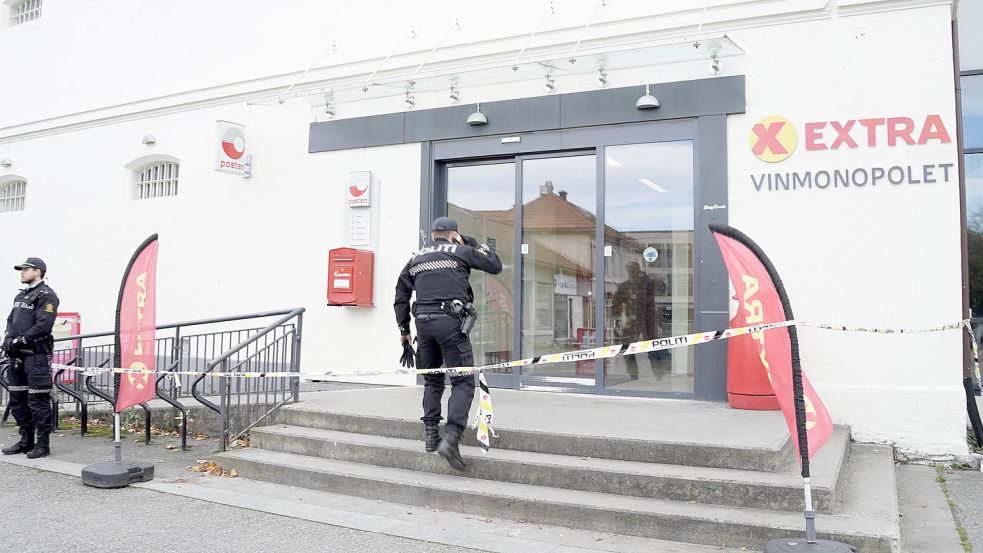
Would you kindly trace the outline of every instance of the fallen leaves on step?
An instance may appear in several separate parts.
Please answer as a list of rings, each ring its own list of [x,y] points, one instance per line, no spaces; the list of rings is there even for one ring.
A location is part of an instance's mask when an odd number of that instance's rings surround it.
[[[208,474],[214,476],[219,476],[233,478],[237,477],[238,473],[236,469],[229,471],[224,469],[215,463],[205,460],[198,460],[198,465],[188,466],[187,470],[194,472]]]

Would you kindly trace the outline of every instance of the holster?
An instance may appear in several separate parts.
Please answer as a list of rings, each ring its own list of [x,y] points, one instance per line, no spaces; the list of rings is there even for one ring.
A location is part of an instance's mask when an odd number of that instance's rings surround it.
[[[477,313],[471,302],[464,305],[463,315],[461,319],[461,332],[465,334],[469,334],[476,322]]]

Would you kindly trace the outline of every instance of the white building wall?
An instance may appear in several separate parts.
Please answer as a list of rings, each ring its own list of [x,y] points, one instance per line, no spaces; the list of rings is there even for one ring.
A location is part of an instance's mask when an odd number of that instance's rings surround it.
[[[344,4],[305,0],[275,14],[262,2],[77,2],[46,0],[41,21],[0,30],[3,78],[17,86],[0,86],[0,155],[15,163],[0,172],[28,178],[28,210],[0,216],[0,260],[17,261],[30,254],[45,257],[65,310],[82,311],[85,331],[110,330],[120,275],[133,249],[151,232],[161,233],[158,320],[171,321],[305,305],[304,370],[393,368],[399,352],[391,304],[396,275],[418,242],[421,154],[419,144],[307,154],[308,125],[317,114],[304,99],[281,106],[247,106],[246,99],[283,89],[335,38],[340,46],[303,81],[335,78],[353,83],[374,70],[413,23],[420,35],[397,52],[379,74],[403,71],[421,62],[458,13],[465,23],[433,56],[432,67],[458,66],[515,55],[542,16],[542,3],[507,0],[482,11],[445,0],[421,4],[374,1]],[[718,0],[706,10],[703,33],[727,32],[747,55],[725,60],[724,75],[747,75],[747,113],[728,118],[730,222],[759,242],[783,276],[798,318],[851,325],[924,327],[960,319],[958,187],[954,183],[840,190],[756,192],[749,177],[764,172],[956,162],[955,143],[805,152],[800,125],[810,121],[941,114],[950,133],[955,133],[949,3],[928,1]],[[966,452],[959,333],[889,336],[802,330],[803,365],[838,423],[852,424],[857,439],[890,442],[914,453]],[[349,171],[371,170],[380,189],[375,309],[326,308],[327,250],[343,245],[344,187]],[[703,9],[689,0],[607,3],[584,38],[586,47],[695,36]],[[181,188],[178,197],[134,202],[127,163],[155,152],[181,160]],[[800,128],[799,150],[783,163],[765,164],[750,154],[749,129],[764,115],[785,115]],[[529,47],[530,54],[569,52],[596,2],[561,1],[559,14],[547,17]],[[255,175],[245,179],[212,171],[217,119],[245,124]],[[710,77],[702,62],[612,73],[612,86]],[[466,101],[540,95],[538,81],[463,92]],[[339,106],[341,117],[402,110],[401,97]],[[593,89],[593,74],[559,81],[561,93]],[[420,95],[417,109],[446,105],[445,94]],[[139,142],[146,133],[158,138],[152,147]],[[409,377],[374,380],[409,384]],[[17,283],[13,273],[7,281],[12,295]]]

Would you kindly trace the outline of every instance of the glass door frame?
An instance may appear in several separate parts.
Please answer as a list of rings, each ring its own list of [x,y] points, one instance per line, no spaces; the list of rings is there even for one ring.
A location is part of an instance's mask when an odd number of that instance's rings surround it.
[[[605,147],[610,146],[688,140],[693,142],[694,200],[694,317],[697,330],[716,330],[728,327],[728,279],[723,262],[707,227],[711,223],[727,225],[726,115],[708,115],[695,118],[565,129],[512,135],[425,142],[422,149],[421,235],[433,218],[447,214],[447,168],[454,166],[514,162],[516,170],[515,247],[514,312],[521,318],[523,312],[521,286],[522,160],[595,154],[596,158],[596,239],[594,295],[596,330],[598,336],[604,336],[605,326],[604,278],[596,277],[604,274],[605,168]],[[726,401],[726,346],[723,341],[697,346],[694,352],[694,388],[693,393],[615,390],[604,388],[604,360],[595,360],[595,385],[586,389],[561,390],[614,396],[663,397]],[[511,375],[488,373],[486,377],[490,386],[520,390],[520,371],[514,369]],[[521,319],[513,324],[513,346],[516,356],[521,349]]]

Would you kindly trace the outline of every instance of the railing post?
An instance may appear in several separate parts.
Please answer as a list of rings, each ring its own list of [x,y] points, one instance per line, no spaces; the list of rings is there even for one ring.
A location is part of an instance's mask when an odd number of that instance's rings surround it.
[[[300,360],[303,325],[303,311],[297,315],[298,317],[294,340],[294,345],[292,353],[292,372],[300,372]],[[291,378],[291,388],[293,395],[293,400],[295,403],[299,401],[299,387],[300,377]]]
[[[230,399],[229,390],[230,379],[226,376],[222,376],[219,383],[220,399],[221,436],[220,445],[220,451],[225,452],[227,445],[229,434]],[[220,370],[224,373],[228,372],[229,363],[228,358],[222,361]]]

